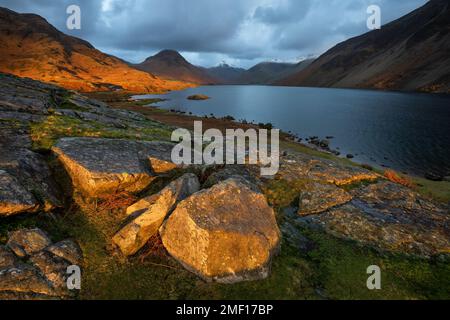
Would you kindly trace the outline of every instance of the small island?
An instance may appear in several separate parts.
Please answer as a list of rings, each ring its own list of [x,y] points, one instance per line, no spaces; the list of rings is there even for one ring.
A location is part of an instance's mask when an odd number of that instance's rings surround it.
[[[194,100],[198,101],[211,99],[210,98],[210,97],[205,95],[199,94],[195,94],[197,95],[192,95],[187,98],[189,100]]]

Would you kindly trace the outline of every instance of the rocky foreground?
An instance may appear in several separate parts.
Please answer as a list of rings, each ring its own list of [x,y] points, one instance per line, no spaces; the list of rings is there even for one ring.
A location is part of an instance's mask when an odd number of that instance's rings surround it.
[[[328,160],[291,150],[283,152],[279,174],[274,177],[261,177],[259,168],[252,166],[212,166],[178,167],[169,161],[172,145],[168,140],[170,128],[146,119],[138,113],[113,109],[102,103],[62,89],[30,80],[0,75],[0,226],[8,230],[7,217],[34,215],[45,212],[51,215],[69,214],[69,208],[82,199],[84,203],[96,203],[107,198],[118,198],[125,194],[134,196],[134,202],[120,205],[118,218],[114,220],[114,233],[110,234],[97,225],[99,232],[107,235],[110,246],[99,249],[111,259],[117,256],[131,259],[142,254],[148,244],[158,239],[166,252],[177,264],[207,282],[233,283],[269,278],[272,263],[282,249],[282,243],[289,243],[301,251],[305,249],[300,226],[317,230],[382,251],[406,254],[427,259],[448,254],[450,250],[450,212],[448,206],[423,197],[413,190],[387,180],[375,172],[334,160]],[[0,296],[8,298],[71,298],[64,285],[67,274],[62,271],[70,264],[83,266],[82,253],[76,239],[52,243],[45,231],[34,229],[10,230],[6,245],[0,247]],[[61,179],[60,170],[68,179]]]

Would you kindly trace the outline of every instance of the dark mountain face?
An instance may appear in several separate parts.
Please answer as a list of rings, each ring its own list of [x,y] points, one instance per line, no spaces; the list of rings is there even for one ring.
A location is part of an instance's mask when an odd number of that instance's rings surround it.
[[[0,8],[0,71],[23,77],[27,77],[37,80],[54,83],[67,88],[84,91],[100,91],[121,88],[136,92],[161,91],[185,88],[186,84],[165,81],[154,76],[131,68],[121,60],[96,50],[91,44],[85,41],[65,34],[57,30],[42,17],[32,14],[20,14],[5,8]]]
[[[339,44],[320,57],[306,69],[277,82],[278,84],[300,86],[368,88],[411,91],[415,90],[431,92],[450,92],[450,2],[446,0],[431,0],[426,5],[399,19],[384,26],[379,30],[372,31],[361,36],[353,38]]]
[[[246,70],[242,68],[237,68],[230,66],[226,64],[222,64],[216,67],[208,68],[207,70],[210,75],[224,84],[233,84],[237,83],[238,79],[246,72]]]
[[[166,79],[175,80],[179,80],[199,84],[217,84],[219,81],[211,76],[206,69],[192,65],[180,54],[176,51],[172,50],[164,50],[153,56],[148,58],[143,63],[133,66],[140,70],[151,73]]]
[[[265,62],[256,65],[245,72],[237,81],[242,84],[272,84],[278,81],[303,69],[309,65],[313,60],[305,60],[296,64],[292,63]]]
[[[240,68],[235,68],[225,64],[213,68],[209,68],[208,71],[211,75],[225,84],[253,84],[270,85],[283,78],[306,68],[313,60],[305,60],[296,64],[292,63],[266,62],[260,63],[247,70]]]

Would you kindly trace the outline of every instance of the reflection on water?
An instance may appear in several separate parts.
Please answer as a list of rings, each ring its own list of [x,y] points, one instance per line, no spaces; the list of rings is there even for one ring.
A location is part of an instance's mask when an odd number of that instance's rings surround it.
[[[429,172],[450,176],[450,96],[422,94],[338,89],[277,87],[261,86],[208,86],[173,92],[163,96],[140,96],[144,97],[162,97],[170,100],[158,103],[161,108],[191,112],[196,115],[208,115],[213,114],[218,117],[230,115],[237,119],[259,122],[270,123],[286,132],[290,131],[301,137],[318,136],[322,138],[329,136],[336,137],[330,142],[333,149],[339,148],[344,155],[349,153],[355,155],[355,160],[360,162],[388,166],[405,172],[422,175]],[[185,99],[192,94],[204,94],[210,96],[211,100],[201,101],[192,101]]]

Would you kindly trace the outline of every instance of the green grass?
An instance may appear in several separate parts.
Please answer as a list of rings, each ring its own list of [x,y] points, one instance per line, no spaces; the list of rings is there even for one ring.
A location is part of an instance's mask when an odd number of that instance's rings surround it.
[[[65,101],[57,108],[60,109],[65,109],[77,111],[86,112],[90,111],[90,109],[85,107],[78,106],[72,102],[70,101]]]
[[[110,127],[94,121],[83,121],[79,119],[65,116],[59,116],[53,115],[46,118],[45,122],[31,124],[31,136],[33,143],[33,149],[38,150],[49,150],[55,143],[59,139],[63,137],[88,137],[109,138],[120,139],[143,140],[151,141],[154,140],[169,140],[171,135],[171,129],[158,123],[146,119],[145,126],[138,128],[131,128],[121,129],[114,127]]]
[[[264,299],[424,299],[450,299],[450,263],[446,261],[416,259],[396,254],[382,254],[368,248],[358,246],[352,242],[340,240],[321,232],[299,227],[299,232],[311,240],[312,248],[309,252],[302,251],[283,241],[280,254],[274,258],[271,274],[267,279],[230,285],[204,282],[185,270],[171,258],[165,257],[151,256],[141,262],[139,258],[133,258],[127,261],[117,258],[107,251],[111,235],[117,226],[118,214],[113,212],[92,212],[87,214],[79,209],[59,216],[55,220],[43,214],[5,219],[0,225],[0,242],[5,242],[7,232],[18,228],[39,226],[50,233],[54,242],[69,237],[77,239],[82,247],[85,257],[85,262],[80,299]],[[382,291],[369,291],[366,286],[367,277],[366,270],[369,265],[379,265],[382,271]]]
[[[450,203],[450,182],[446,181],[432,181],[422,178],[416,177],[412,177],[413,182],[417,185],[417,191],[426,197],[429,197],[444,203]]]

